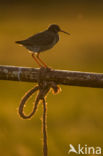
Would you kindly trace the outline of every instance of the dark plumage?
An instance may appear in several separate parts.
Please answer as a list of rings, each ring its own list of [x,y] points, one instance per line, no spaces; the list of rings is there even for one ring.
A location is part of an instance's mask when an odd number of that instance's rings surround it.
[[[41,52],[51,48],[58,42],[59,38],[59,37],[58,33],[54,34],[56,33],[52,32],[51,33],[47,30],[43,32],[41,32],[32,36],[25,40],[19,41],[18,41],[15,43],[21,44],[31,51],[36,52]]]

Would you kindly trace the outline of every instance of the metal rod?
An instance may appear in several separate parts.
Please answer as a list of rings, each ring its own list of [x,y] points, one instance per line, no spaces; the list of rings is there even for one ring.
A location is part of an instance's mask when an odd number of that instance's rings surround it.
[[[75,86],[90,87],[99,88],[103,88],[103,74],[101,73],[83,72],[76,71],[60,70],[56,70],[50,69],[52,70],[48,70],[47,74],[45,74],[41,75],[41,78],[47,81],[53,81],[57,83],[57,84],[68,85]],[[35,68],[25,67],[7,66],[0,66],[0,80],[20,81],[29,82],[36,82],[38,81],[39,71],[41,69]]]

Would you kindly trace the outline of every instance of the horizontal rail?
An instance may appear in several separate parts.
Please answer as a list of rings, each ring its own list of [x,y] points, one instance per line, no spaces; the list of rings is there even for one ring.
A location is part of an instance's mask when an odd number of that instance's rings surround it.
[[[103,75],[102,73],[98,73],[82,72],[76,71],[58,70],[52,70],[54,69],[50,70],[45,74],[42,74],[41,77],[41,79],[48,81],[53,81],[57,83],[57,84],[68,85],[75,86],[90,87],[99,88],[103,88]],[[7,66],[0,66],[0,80],[20,81],[31,82],[38,82],[39,73],[40,69],[36,68],[25,67]]]

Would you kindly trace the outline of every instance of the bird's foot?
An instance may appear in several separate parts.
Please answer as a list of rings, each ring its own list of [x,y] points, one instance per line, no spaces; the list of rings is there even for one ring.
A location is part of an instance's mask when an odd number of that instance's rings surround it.
[[[54,70],[53,69],[53,68],[46,66],[47,67],[43,66],[42,66],[41,65],[40,70],[47,72]]]
[[[42,66],[41,68],[40,66],[40,71],[47,72],[51,71],[53,69],[47,66],[47,67]]]

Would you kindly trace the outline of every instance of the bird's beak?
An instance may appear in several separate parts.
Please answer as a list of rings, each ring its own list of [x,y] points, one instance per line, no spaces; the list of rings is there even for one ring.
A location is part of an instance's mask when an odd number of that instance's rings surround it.
[[[59,31],[62,32],[69,35],[71,34],[62,30]]]

